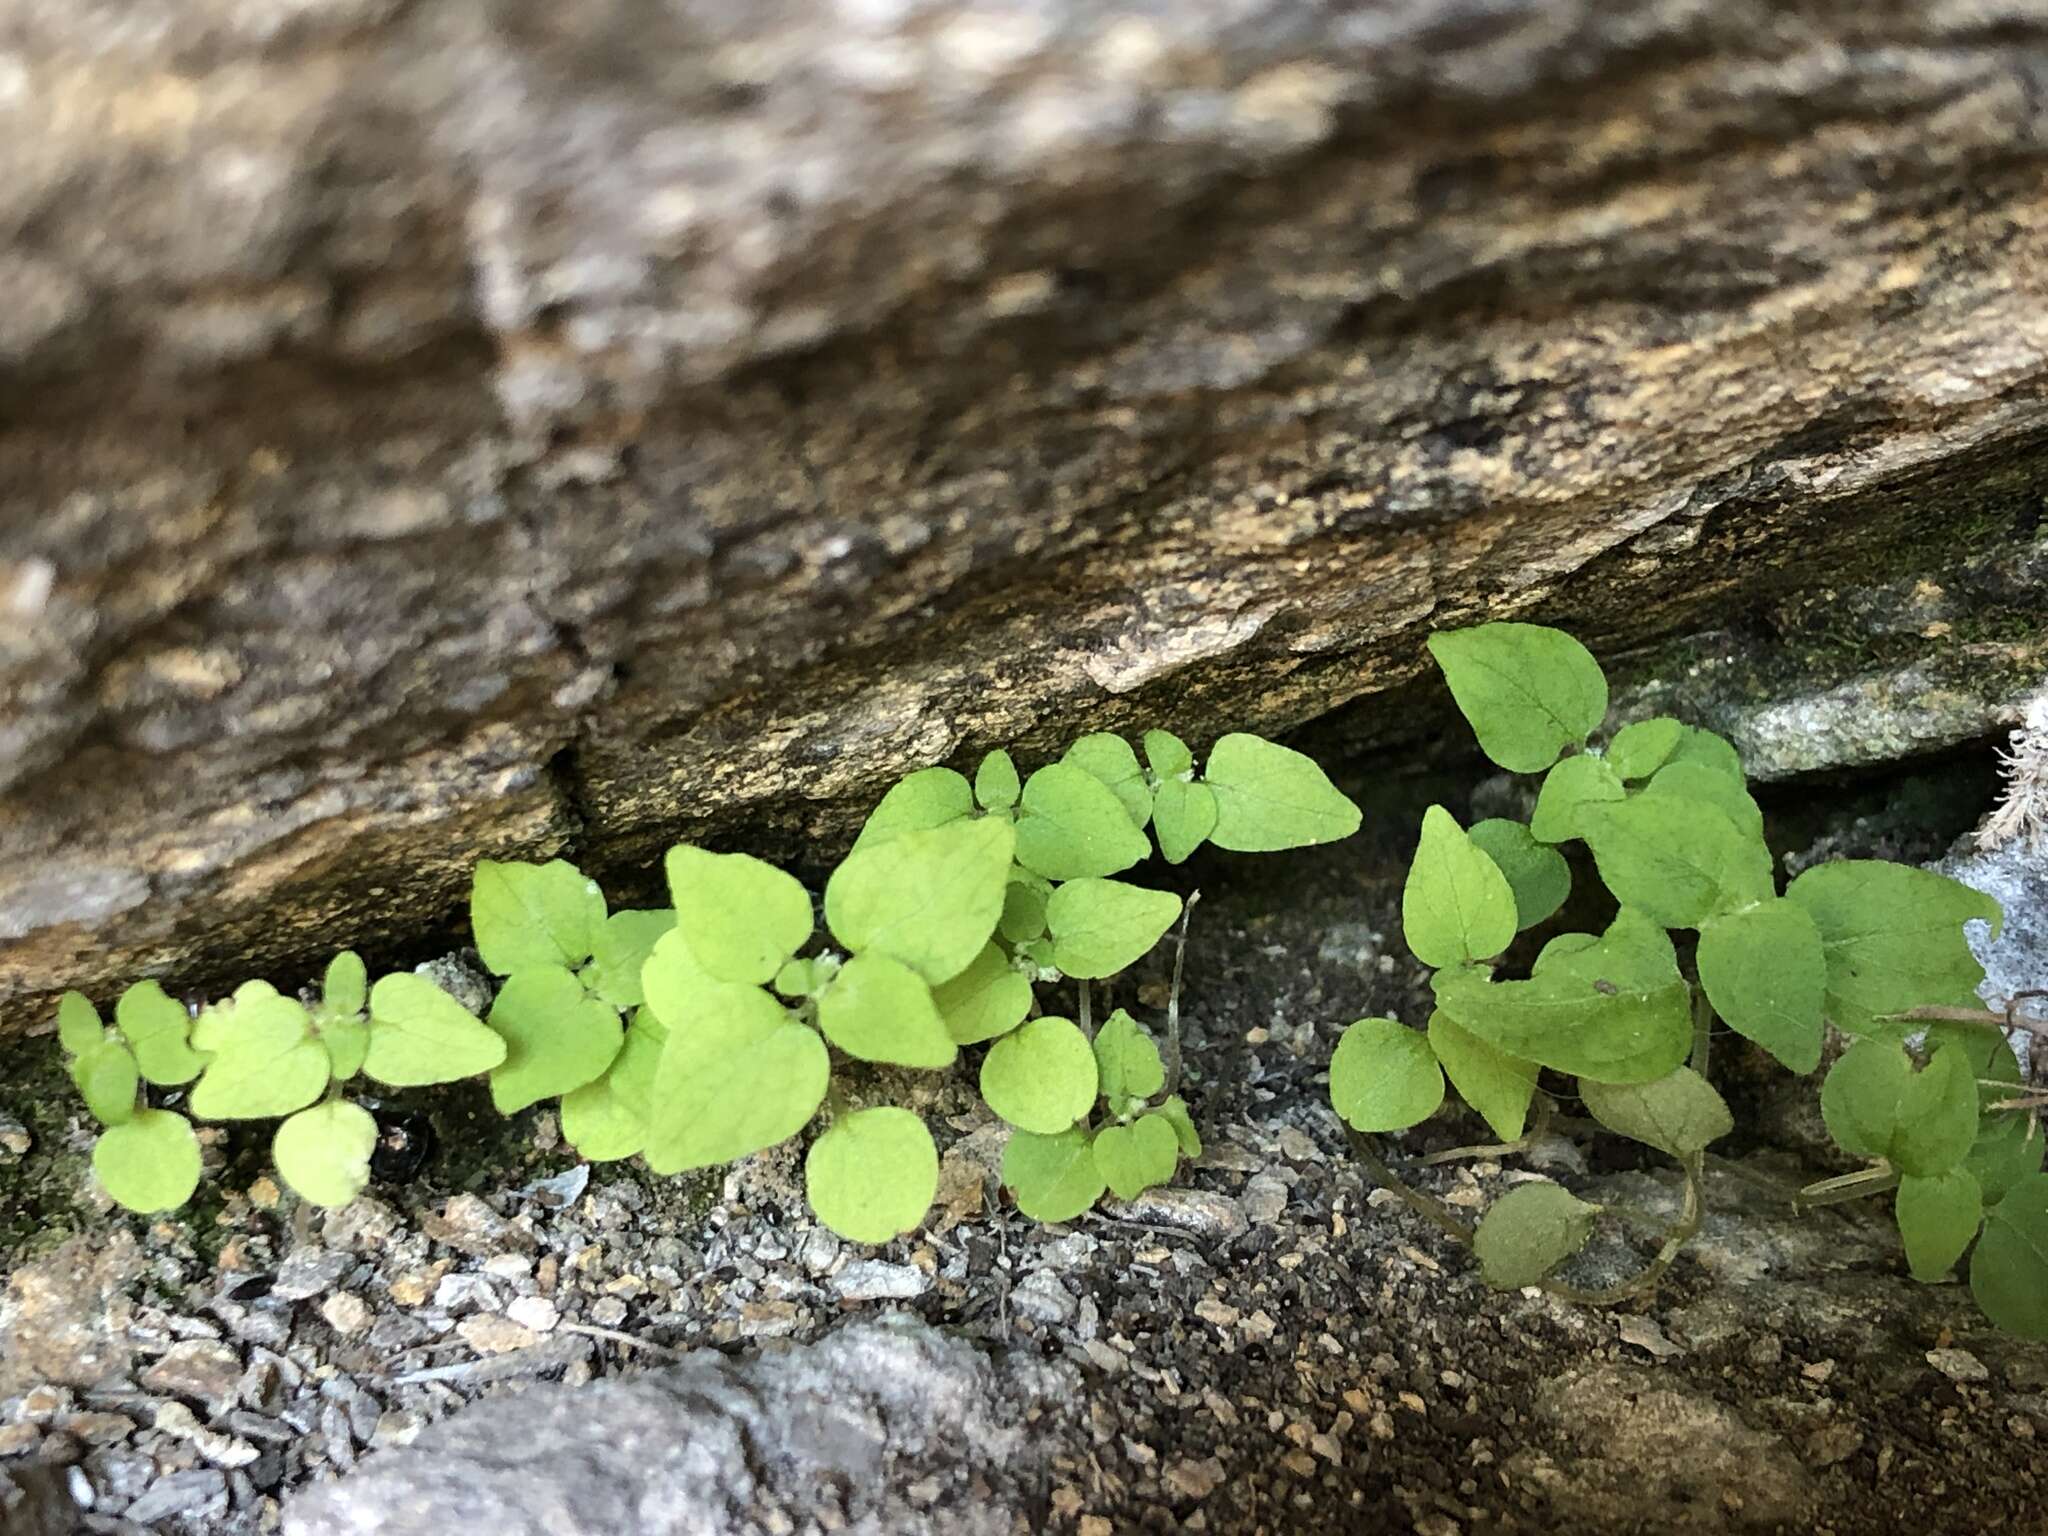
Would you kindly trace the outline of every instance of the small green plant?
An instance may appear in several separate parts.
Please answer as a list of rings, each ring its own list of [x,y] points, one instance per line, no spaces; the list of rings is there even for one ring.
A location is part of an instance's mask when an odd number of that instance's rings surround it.
[[[336,1092],[355,1073],[399,1087],[487,1074],[493,1105],[506,1115],[558,1097],[563,1136],[593,1162],[640,1156],[657,1175],[716,1166],[786,1142],[825,1115],[805,1158],[806,1191],[817,1216],[848,1239],[877,1244],[917,1226],[937,1193],[937,1147],[915,1112],[891,1105],[855,1106],[833,1077],[849,1061],[936,1072],[979,1050],[978,1085],[990,1108],[1012,1127],[1001,1171],[1021,1210],[1046,1222],[1072,1219],[1109,1192],[1128,1199],[1168,1180],[1201,1143],[1179,1087],[1178,948],[1165,1051],[1124,1009],[1093,1028],[1089,987],[1135,965],[1185,916],[1179,896],[1118,879],[1154,852],[1178,864],[1205,842],[1232,851],[1276,851],[1346,837],[1360,814],[1308,757],[1246,733],[1223,736],[1202,768],[1177,736],[1150,730],[1139,753],[1120,736],[1090,734],[1024,779],[1005,751],[986,755],[972,779],[942,766],[911,773],[884,796],[823,888],[821,933],[812,897],[794,877],[748,855],[679,844],[665,858],[670,907],[610,913],[601,890],[570,863],[480,863],[473,881],[470,922],[477,951],[500,985],[484,1020],[420,976],[388,975],[371,988],[354,954],[337,958],[318,1002],[299,1002],[255,981],[194,1017],[149,981],[123,995],[111,1038],[83,996],[66,995],[59,1030],[87,1104],[107,1126],[94,1160],[108,1193],[135,1210],[164,1210],[189,1198],[201,1173],[198,1143],[184,1115],[140,1106],[139,1080],[167,1089],[194,1082],[185,1106],[201,1120],[286,1117],[272,1145],[281,1176],[308,1201],[343,1205],[365,1186],[376,1125]],[[1041,1013],[1040,988],[1077,986],[1073,1016]]]
[[[1673,719],[1640,720],[1593,746],[1608,711],[1608,684],[1594,658],[1571,637],[1545,627],[1500,623],[1435,635],[1429,646],[1485,754],[1509,772],[1543,775],[1529,823],[1489,819],[1466,830],[1440,805],[1427,811],[1402,900],[1408,947],[1433,972],[1434,1010],[1424,1031],[1384,1018],[1352,1024],[1331,1060],[1330,1096],[1373,1174],[1474,1250],[1489,1281],[1507,1288],[1539,1283],[1580,1299],[1617,1300],[1655,1281],[1699,1224],[1707,1148],[1735,1127],[1728,1106],[1709,1080],[1709,1040],[1717,1021],[1801,1076],[1818,1072],[1832,1027],[1849,1042],[1822,1081],[1821,1110],[1832,1139],[1865,1168],[1797,1193],[1806,1205],[1890,1192],[1912,1274],[1938,1280],[1970,1250],[1971,1290],[1992,1322],[2019,1335],[2048,1338],[2048,1184],[2033,1110],[2004,1030],[2022,1021],[1985,1011],[1976,994],[1984,975],[1963,934],[1966,922],[2001,923],[1999,905],[1964,885],[1917,868],[1870,860],[1819,864],[1778,890],[1760,813],[1731,744]],[[1509,1151],[1523,1147],[1533,1112],[1556,1125],[1543,1073],[1560,1074],[1597,1126],[1672,1156],[1686,1179],[1682,1213],[1643,1277],[1605,1293],[1581,1293],[1546,1279],[1589,1238],[1600,1211],[1553,1184],[1520,1184],[1492,1204],[1476,1229],[1396,1180],[1365,1136],[1407,1129],[1437,1113],[1451,1087]],[[1524,967],[1506,960],[1519,935],[1551,920],[1571,894],[1570,844],[1582,845],[1619,910],[1603,931],[1554,934]]]

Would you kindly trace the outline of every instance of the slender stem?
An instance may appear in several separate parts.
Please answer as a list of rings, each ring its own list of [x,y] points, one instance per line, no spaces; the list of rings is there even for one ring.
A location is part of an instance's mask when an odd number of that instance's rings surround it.
[[[1901,1180],[1898,1172],[1887,1164],[1879,1163],[1870,1167],[1808,1185],[1799,1191],[1799,1203],[1809,1209],[1844,1203],[1888,1192],[1896,1188]]]
[[[1709,1071],[1711,1028],[1714,1017],[1714,1012],[1703,987],[1695,988],[1693,1002],[1693,1042],[1690,1064],[1692,1071],[1702,1078],[1707,1078]]]
[[[1078,981],[1079,995],[1078,1022],[1080,1030],[1087,1039],[1094,1040],[1094,1031],[1092,1017],[1092,994],[1090,981],[1084,978]]]
[[[1533,1138],[1526,1136],[1516,1141],[1503,1143],[1461,1146],[1425,1155],[1416,1160],[1419,1166],[1433,1166],[1476,1158],[1497,1159],[1527,1151]]]
[[[1897,1021],[1913,1023],[1957,1023],[2001,1030],[2015,1030],[2048,1038],[2048,1021],[2026,1017],[2019,1012],[2019,1003],[2047,995],[2033,990],[2014,994],[2002,1011],[1986,1011],[1964,1008],[1937,1006],[1919,1007],[1886,1016]]]
[[[1459,1219],[1446,1205],[1404,1183],[1391,1169],[1364,1134],[1347,1125],[1345,1129],[1355,1156],[1377,1184],[1395,1194],[1417,1214],[1437,1227],[1455,1241],[1469,1247],[1473,1241],[1474,1229]]]
[[[1164,1095],[1171,1096],[1179,1091],[1182,1068],[1182,1055],[1179,1007],[1191,910],[1201,898],[1197,889],[1184,902],[1176,936],[1174,964],[1167,1008],[1167,1043],[1165,1055]]]

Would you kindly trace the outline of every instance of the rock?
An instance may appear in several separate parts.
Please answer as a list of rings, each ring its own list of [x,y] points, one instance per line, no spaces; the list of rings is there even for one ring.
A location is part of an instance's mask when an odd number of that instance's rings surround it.
[[[480,1313],[462,1320],[457,1326],[457,1332],[466,1343],[480,1355],[507,1354],[533,1346],[539,1341],[534,1330],[504,1315],[495,1313]]]
[[[333,1288],[354,1266],[356,1260],[351,1254],[324,1247],[302,1246],[292,1250],[280,1265],[271,1294],[285,1300],[300,1300],[322,1295]]]
[[[1947,1347],[1929,1350],[1926,1356],[1928,1363],[1953,1382],[1981,1382],[1990,1379],[1990,1370],[1970,1351],[1958,1348]]]
[[[177,1343],[140,1375],[141,1384],[153,1393],[198,1399],[215,1411],[222,1411],[236,1401],[244,1364],[235,1350],[217,1342],[196,1340]]]
[[[2038,70],[2048,23],[2033,6],[1839,8],[1508,0],[1146,7],[1114,0],[653,7],[617,0],[461,6],[189,0],[138,26],[120,6],[46,6],[11,44],[0,132],[35,149],[0,168],[0,379],[12,400],[0,461],[0,1020],[23,1029],[57,991],[173,970],[194,983],[309,976],[339,944],[401,949],[459,912],[475,858],[578,851],[593,874],[639,868],[674,837],[745,832],[759,852],[824,857],[903,769],[1012,742],[1031,758],[1086,728],[1285,729],[1347,704],[1346,740],[1428,739],[1445,708],[1411,709],[1425,630],[1493,614],[1566,618],[1612,656],[1742,625],[1764,637],[1787,603],[1866,635],[1855,592],[1897,593],[1961,550],[2035,556],[2047,410]],[[2042,588],[2021,560],[1998,613],[1917,597],[1881,613],[1904,678],[1968,706],[1873,750],[1944,739],[1994,698]],[[1860,709],[1872,679],[1840,659],[1769,696],[1816,700],[1770,738]]]
[[[97,1241],[70,1239],[42,1258],[14,1266],[0,1301],[0,1334],[9,1345],[0,1355],[0,1396],[48,1385],[92,1387],[126,1369],[132,1353],[121,1328],[128,1311],[124,1291],[140,1266],[135,1243],[128,1231],[120,1230]]]
[[[420,1433],[411,1447],[373,1453],[357,1473],[288,1502],[283,1519],[287,1536],[440,1536],[452,1523],[489,1529],[504,1536],[657,1536],[663,1532],[748,1533],[777,1528],[777,1516],[853,1530],[998,1536],[1026,1521],[1043,1458],[1020,1426],[1024,1412],[1062,1379],[1053,1368],[1025,1362],[999,1370],[975,1349],[911,1319],[848,1326],[820,1342],[737,1363],[710,1349],[693,1353],[679,1365],[571,1389],[544,1386],[484,1403]],[[936,1495],[919,1506],[906,1493],[914,1485]]]
[[[878,1260],[862,1260],[846,1265],[828,1282],[841,1300],[852,1302],[891,1299],[909,1299],[923,1294],[930,1286],[930,1276],[914,1265],[893,1264]]]
[[[542,1296],[523,1296],[515,1299],[507,1306],[505,1314],[507,1318],[537,1335],[549,1333],[556,1327],[559,1320],[559,1310],[554,1302]]]
[[[373,1314],[361,1297],[349,1292],[342,1292],[328,1298],[320,1306],[320,1314],[336,1332],[346,1337],[367,1332],[374,1319]]]
[[[1172,1227],[1216,1241],[1240,1235],[1248,1229],[1247,1214],[1239,1202],[1216,1192],[1185,1187],[1163,1186],[1146,1191],[1134,1200],[1114,1202],[1108,1209],[1118,1218],[1142,1224]]]
[[[125,1512],[126,1519],[139,1526],[179,1516],[195,1523],[214,1519],[225,1512],[227,1501],[226,1479],[221,1471],[209,1469],[196,1469],[163,1475],[155,1479]]]

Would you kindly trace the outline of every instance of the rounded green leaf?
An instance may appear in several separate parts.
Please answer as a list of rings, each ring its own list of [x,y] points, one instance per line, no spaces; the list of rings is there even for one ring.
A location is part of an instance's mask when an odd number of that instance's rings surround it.
[[[2048,1339],[2048,1174],[2036,1173],[2020,1181],[1986,1213],[1983,1230],[1971,1260],[1970,1280],[1972,1293],[1987,1317],[1998,1328],[2022,1338]]]
[[[1577,832],[1592,850],[1603,882],[1621,905],[1634,908],[1666,928],[1695,928],[1712,916],[1771,898],[1775,893],[1772,855],[1760,837],[1741,831],[1716,805],[1675,795],[1643,794],[1621,802],[1582,804],[1576,815]]]
[[[1689,1067],[1680,1067],[1665,1076],[1647,1083],[1617,1085],[1581,1078],[1578,1086],[1588,1112],[1607,1129],[1685,1160],[1703,1152],[1708,1145],[1733,1131],[1733,1118],[1719,1092]]]
[[[1009,752],[999,749],[985,755],[977,769],[974,784],[974,797],[983,809],[992,812],[1008,811],[1016,806],[1021,792],[1021,780]]]
[[[1178,917],[1182,906],[1178,896],[1107,879],[1079,878],[1066,881],[1055,888],[1047,905],[1047,925],[1053,941],[1054,964],[1069,977],[1099,979],[1124,970],[1150,951]]]
[[[527,965],[554,964],[575,969],[591,956],[607,909],[600,889],[573,865],[559,859],[537,864],[482,860],[476,867],[471,894],[471,926],[479,954],[492,973],[503,976]]]
[[[1961,1258],[1982,1225],[1984,1206],[1982,1192],[1971,1172],[1959,1168],[1933,1178],[1902,1177],[1894,1208],[1910,1270],[1916,1279],[1930,1284],[1943,1278]]]
[[[269,987],[250,984],[238,989],[232,1003],[216,1010],[213,1054],[189,1098],[192,1116],[204,1119],[272,1118],[289,1114],[315,1101],[327,1087],[333,1067],[328,1052],[313,1032],[308,1011],[294,999],[283,997]]]
[[[1540,1070],[1536,1064],[1513,1057],[1484,1041],[1439,1009],[1433,1012],[1427,1030],[1427,1039],[1443,1071],[1464,1102],[1482,1117],[1494,1134],[1506,1143],[1522,1137]]]
[[[1699,727],[1685,726],[1682,731],[1679,742],[1665,766],[1678,763],[1691,763],[1710,769],[1741,784],[1746,779],[1740,756],[1735,747],[1723,737]]]
[[[1551,766],[1567,746],[1582,745],[1604,720],[1608,703],[1608,685],[1596,660],[1578,641],[1556,629],[1519,623],[1493,623],[1431,635],[1427,645],[1486,755],[1501,767],[1515,773],[1539,773]]]
[[[915,1228],[922,1221],[937,1193],[939,1160],[931,1135],[918,1115],[897,1107],[876,1107],[844,1115],[812,1144],[805,1161],[806,1195],[816,1216],[841,1237],[864,1244],[882,1244]]]
[[[1162,781],[1190,773],[1195,765],[1192,752],[1180,738],[1166,730],[1152,729],[1143,733],[1142,744],[1148,769],[1158,779]]]
[[[1526,824],[1498,818],[1481,821],[1469,829],[1468,835],[1505,875],[1514,894],[1518,930],[1528,930],[1556,913],[1570,894],[1571,878],[1569,862],[1556,849],[1538,842]]]
[[[655,944],[667,933],[676,930],[677,920],[673,909],[639,909],[612,913],[600,930],[585,982],[598,997],[620,1009],[637,1007],[645,1000],[640,973]]]
[[[823,1039],[760,988],[712,981],[657,992],[656,967],[661,958],[659,945],[646,973],[649,996],[668,1032],[654,1076],[644,1157],[651,1171],[664,1175],[733,1161],[786,1140],[808,1123],[824,1098],[830,1075],[830,1055]]]
[[[1027,943],[1043,936],[1045,932],[1046,906],[1053,888],[1051,883],[1018,867],[1013,869],[1005,894],[998,930],[1003,938],[1014,945]]]
[[[773,990],[784,998],[795,1000],[811,997],[833,973],[826,972],[812,959],[793,959],[785,964],[777,973],[772,984]]]
[[[1488,1283],[1503,1290],[1536,1284],[1586,1243],[1599,1207],[1579,1200],[1555,1183],[1534,1182],[1517,1185],[1490,1204],[1475,1233],[1473,1247]]]
[[[493,1107],[508,1115],[546,1098],[567,1093],[596,1080],[609,1067],[623,1044],[623,1029],[616,1009],[588,995],[578,977],[560,966],[525,967],[511,975],[500,990],[488,1017],[488,1027],[505,1041],[504,1060],[489,1073]]]
[[[1159,1092],[1165,1085],[1164,1067],[1158,1047],[1126,1010],[1118,1009],[1106,1020],[1093,1042],[1101,1096],[1113,1102],[1126,1099],[1144,1100]]]
[[[1695,959],[1700,981],[1717,1014],[1738,1033],[1760,1045],[1788,1069],[1803,1076],[1818,1068],[1825,1031],[1826,958],[1819,932],[1803,906],[1776,897],[1753,908],[1709,919],[1701,928]]]
[[[1071,1021],[1053,1016],[1030,1021],[994,1042],[980,1069],[980,1091],[989,1108],[1006,1122],[1022,1130],[1049,1136],[1065,1131],[1090,1113],[1098,1093],[1098,1070],[1090,1042]]]
[[[655,1074],[667,1036],[666,1028],[650,1008],[636,1009],[620,1051],[602,1077],[563,1096],[560,1113],[562,1134],[582,1158],[595,1162],[623,1159],[640,1152],[647,1139],[649,1106]]]
[[[1361,821],[1360,809],[1332,783],[1320,767],[1306,755],[1247,733],[1232,733],[1216,741],[1202,778],[1214,793],[1218,818],[1209,840],[1221,849],[1249,852],[1276,851],[1337,841],[1356,833]]]
[[[366,1059],[370,1033],[368,1023],[358,1015],[339,1018],[321,1018],[315,1021],[318,1037],[329,1058],[331,1080],[344,1083],[361,1070]]]
[[[1442,806],[1431,806],[1425,814],[1421,836],[1402,895],[1403,930],[1411,951],[1426,965],[1442,969],[1497,955],[1513,941],[1519,917],[1515,896],[1506,876]]]
[[[1752,838],[1763,837],[1764,821],[1761,809],[1739,778],[1696,759],[1671,763],[1657,771],[1643,788],[1644,793],[1653,796],[1673,796],[1713,805],[1722,811],[1740,831]]]
[[[825,919],[838,942],[856,954],[872,950],[908,965],[937,985],[968,967],[991,937],[1004,908],[1013,852],[1021,833],[999,817],[957,820],[933,829],[907,831],[869,847],[856,849],[831,875],[825,891]],[[1097,791],[1106,794],[1094,780],[1080,774]]]
[[[132,1050],[137,1068],[144,1079],[160,1086],[177,1086],[193,1080],[204,1069],[206,1058],[191,1048],[189,1041],[192,1020],[185,1006],[167,995],[155,980],[133,984],[122,995],[116,1005],[117,1028]]]
[[[1191,1159],[1200,1158],[1203,1150],[1202,1142],[1185,1101],[1178,1095],[1172,1095],[1162,1102],[1156,1112],[1173,1128],[1184,1155]]]
[[[1530,823],[1531,834],[1539,843],[1555,844],[1582,836],[1577,820],[1582,809],[1589,805],[1622,801],[1628,796],[1625,786],[1609,764],[1600,757],[1582,755],[1564,758],[1553,766],[1544,777]]]
[[[1888,1160],[1905,1175],[1931,1178],[1955,1168],[1967,1156],[1978,1136],[1978,1096],[1966,1057],[1954,1048],[1937,1048],[1925,1069],[1916,1072],[1903,1046],[1887,1040],[1865,1040],[1851,1047],[1835,1064],[1822,1085],[1821,1104],[1824,1121],[1837,1144],[1854,1156]]]
[[[1219,814],[1215,792],[1209,785],[1176,778],[1166,778],[1159,783],[1152,797],[1152,825],[1162,856],[1171,864],[1183,863],[1215,830]]]
[[[380,978],[370,992],[371,1023],[363,1070],[370,1077],[391,1087],[411,1087],[452,1081],[488,1072],[503,1062],[507,1053],[506,1041],[447,992],[424,977],[409,973],[397,973]]]
[[[57,1016],[59,1040],[63,1050],[77,1056],[104,1041],[104,1025],[94,1005],[85,995],[76,991],[67,991],[60,997]]]
[[[285,1120],[274,1135],[272,1150],[274,1162],[283,1181],[309,1203],[326,1207],[346,1206],[368,1185],[370,1160],[379,1138],[374,1116],[355,1104],[334,1100],[305,1109]]]
[[[1424,1121],[1441,1106],[1445,1093],[1444,1076],[1424,1034],[1390,1019],[1366,1019],[1352,1023],[1341,1038],[1332,1059],[1329,1074],[1331,1103],[1340,1117],[1357,1130],[1373,1133],[1400,1130]]]
[[[1027,869],[1049,880],[1110,876],[1130,867],[1150,853],[1150,842],[1133,822],[1117,794],[1097,776],[1076,763],[1064,761],[1040,767],[1025,783],[1021,798],[1022,813],[1016,825],[1015,859]]]
[[[1661,717],[1637,722],[1624,727],[1615,735],[1607,750],[1607,759],[1614,772],[1625,780],[1640,780],[1648,777],[1664,764],[1677,749],[1686,728],[1676,719]]]
[[[1903,1034],[1905,1027],[1890,1023],[1883,1016],[1926,1004],[1977,1006],[1976,989],[1984,974],[1964,934],[1965,922],[1983,920],[1996,938],[2003,914],[1998,902],[1946,877],[1913,866],[1878,860],[1846,860],[1817,865],[1801,873],[1786,889],[1786,898],[1804,907],[1820,932],[1828,968],[1827,1011],[1838,1028],[1853,1034]]]
[[[951,1065],[958,1053],[927,982],[907,965],[877,952],[852,956],[817,998],[818,1025],[829,1042],[858,1059],[933,1070]]]
[[[338,953],[330,962],[323,977],[322,1006],[328,1012],[337,1016],[363,1013],[367,1003],[368,985],[367,970],[360,956],[351,950]]]
[[[931,991],[948,1034],[957,1045],[977,1044],[1009,1032],[1026,1018],[1034,1001],[1030,980],[1014,968],[1001,947],[991,941],[964,971]]]
[[[1173,1124],[1160,1113],[1147,1113],[1130,1125],[1107,1126],[1095,1134],[1092,1153],[1105,1183],[1120,1200],[1134,1199],[1146,1190],[1170,1182],[1179,1161],[1180,1144]]]
[[[1064,753],[1063,762],[1082,768],[1094,776],[1114,793],[1135,827],[1145,827],[1151,813],[1151,792],[1135,753],[1126,739],[1112,733],[1094,733],[1080,738]]]
[[[704,969],[721,981],[766,985],[785,962],[809,940],[814,922],[810,896],[793,876],[748,854],[719,854],[687,844],[677,844],[666,854],[665,867],[678,929]]]
[[[172,1209],[190,1199],[201,1174],[201,1154],[193,1129],[183,1116],[167,1110],[145,1109],[105,1132],[94,1147],[91,1164],[100,1183],[115,1201],[131,1210],[146,1214]]]
[[[975,805],[973,788],[964,776],[950,768],[934,767],[911,773],[891,788],[871,812],[851,850],[857,853],[907,832],[930,830],[971,816]]]
[[[139,1080],[138,1068],[129,1047],[118,1041],[104,1038],[76,1055],[69,1064],[68,1070],[74,1084],[92,1114],[105,1126],[124,1124],[134,1118]]]
[[[1002,1177],[1022,1213],[1044,1223],[1067,1222],[1089,1210],[1108,1186],[1092,1152],[1091,1140],[1085,1129],[1075,1126],[1052,1136],[1019,1131],[1012,1134],[1005,1145],[1002,1161]]]

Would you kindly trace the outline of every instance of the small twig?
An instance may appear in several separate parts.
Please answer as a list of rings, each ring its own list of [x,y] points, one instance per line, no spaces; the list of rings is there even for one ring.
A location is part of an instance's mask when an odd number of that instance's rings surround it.
[[[1530,1135],[1512,1142],[1460,1146],[1424,1155],[1415,1160],[1419,1166],[1435,1166],[1447,1163],[1472,1159],[1499,1159],[1527,1151],[1533,1139]]]
[[[2006,1000],[2003,1010],[1987,1010],[1940,1006],[1924,1006],[1885,1016],[1889,1019],[1909,1023],[1958,1023],[1996,1029],[2012,1030],[2048,1037],[2048,1021],[2024,1016],[2018,1010],[2022,1002],[2048,998],[2048,990],[2026,989],[2015,993]]]
[[[564,1321],[557,1324],[559,1330],[601,1339],[657,1355],[672,1361],[679,1361],[685,1357],[683,1352],[670,1347],[639,1338],[629,1333],[597,1325]]]
[[[1164,1092],[1168,1096],[1178,1093],[1182,1069],[1182,1056],[1179,1007],[1190,914],[1200,897],[1200,891],[1190,892],[1183,905],[1176,938],[1174,963],[1167,1008],[1167,1039]]]
[[[1844,1203],[1892,1191],[1900,1182],[1900,1174],[1887,1164],[1881,1162],[1868,1167],[1807,1185],[1799,1191],[1799,1203],[1809,1209]]]

